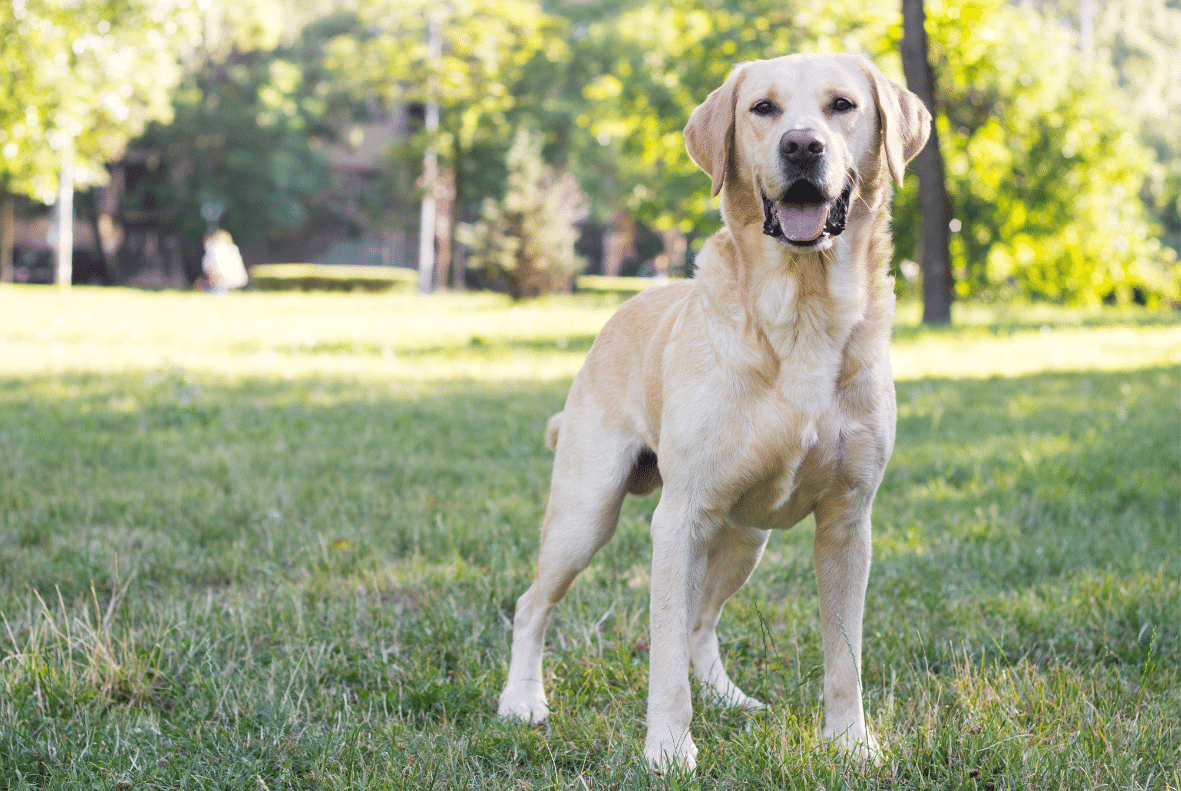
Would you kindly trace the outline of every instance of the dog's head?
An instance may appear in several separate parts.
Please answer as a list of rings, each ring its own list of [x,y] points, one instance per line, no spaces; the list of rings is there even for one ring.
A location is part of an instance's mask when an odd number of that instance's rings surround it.
[[[694,110],[684,131],[688,154],[711,177],[714,196],[725,189],[731,200],[737,200],[743,222],[762,217],[763,232],[795,250],[827,249],[845,229],[852,202],[866,184],[884,182],[883,171],[900,184],[905,166],[924,147],[930,132],[931,115],[917,96],[887,78],[862,55],[791,55],[770,60],[746,62],[735,67],[724,84]]]

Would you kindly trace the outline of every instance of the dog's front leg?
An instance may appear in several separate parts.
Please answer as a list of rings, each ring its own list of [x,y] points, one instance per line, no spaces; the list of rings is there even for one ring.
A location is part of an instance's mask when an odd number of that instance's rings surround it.
[[[652,518],[653,555],[651,580],[649,688],[645,755],[654,769],[664,771],[678,766],[687,769],[695,768],[697,751],[690,733],[692,710],[689,676],[689,635],[696,599],[704,574],[714,525],[702,515],[693,513],[677,502],[667,488]]]
[[[824,657],[824,680],[823,691],[825,710],[824,737],[866,759],[876,761],[879,756],[878,743],[866,729],[860,679],[863,612],[871,559],[871,527],[868,504],[853,503],[853,498],[846,494],[821,503],[815,511],[817,525],[814,543],[814,562],[818,586]]]

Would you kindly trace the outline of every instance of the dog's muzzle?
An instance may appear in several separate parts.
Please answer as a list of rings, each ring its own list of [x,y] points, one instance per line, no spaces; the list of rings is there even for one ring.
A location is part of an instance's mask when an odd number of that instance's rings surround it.
[[[791,245],[804,248],[813,247],[825,239],[839,236],[845,229],[853,184],[849,181],[838,198],[826,200],[818,188],[810,181],[799,179],[792,184],[777,202],[762,194],[765,219],[763,233],[774,238],[780,238]]]

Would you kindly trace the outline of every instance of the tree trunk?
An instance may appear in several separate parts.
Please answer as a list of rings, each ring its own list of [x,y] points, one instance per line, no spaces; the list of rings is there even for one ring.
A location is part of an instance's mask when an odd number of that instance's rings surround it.
[[[13,258],[15,227],[14,217],[15,209],[15,196],[4,185],[0,185],[0,282],[9,283],[13,282]]]
[[[1093,28],[1094,20],[1094,0],[1080,0],[1080,50],[1085,59],[1089,62],[1093,56],[1094,44],[1093,46],[1094,36]]]
[[[616,209],[603,236],[602,274],[608,276],[620,276],[624,260],[633,254],[635,247],[635,229],[633,221],[622,209]]]
[[[454,191],[455,179],[454,172],[447,168],[440,168],[436,180],[436,214],[435,218],[437,287],[447,288],[450,282],[452,258],[453,224],[453,216],[455,201]]]
[[[683,276],[683,269],[687,251],[687,238],[685,234],[676,228],[659,231],[664,247],[663,252],[657,256],[653,266],[658,277],[673,275]]]
[[[944,162],[940,151],[936,126],[933,122],[929,141],[913,162],[919,181],[920,229],[919,256],[923,274],[923,324],[948,324],[951,320],[951,304],[953,297],[953,281],[949,252],[951,209],[946,186]],[[920,98],[935,118],[935,77],[929,62],[923,0],[902,0],[903,22],[902,61],[908,88]]]
[[[98,187],[90,187],[85,193],[89,221],[94,239],[95,252],[104,271],[105,280],[107,285],[115,285],[118,281],[117,273],[105,249],[104,241],[101,229],[100,214],[100,209],[97,196]]]
[[[425,107],[425,129],[428,141],[423,160],[423,183],[424,193],[421,206],[419,249],[419,293],[429,294],[434,292],[438,274],[438,261],[436,248],[437,232],[436,206],[438,169],[438,157],[435,149],[440,110],[437,97],[438,89],[437,79],[432,72],[428,82],[428,92],[431,97]],[[431,18],[428,22],[428,43],[432,65],[437,67],[442,51],[442,40],[439,22]]]
[[[436,225],[437,155],[433,148],[428,148],[424,154],[423,167],[423,186],[424,190],[421,205],[419,228],[419,251],[418,258],[419,280],[419,293],[430,294],[434,291],[437,272]],[[429,105],[428,110],[428,122],[431,116],[429,109],[438,105]]]
[[[68,134],[63,145],[56,212],[57,221],[55,246],[56,250],[56,260],[54,281],[60,291],[67,291],[72,287],[73,273],[74,239],[74,138]]]

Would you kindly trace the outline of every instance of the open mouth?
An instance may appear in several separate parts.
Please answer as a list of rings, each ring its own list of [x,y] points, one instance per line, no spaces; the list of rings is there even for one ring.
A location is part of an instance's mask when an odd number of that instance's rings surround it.
[[[765,220],[762,233],[775,238],[781,238],[786,242],[798,247],[812,247],[827,238],[835,237],[844,232],[853,183],[849,181],[839,197],[826,200],[814,183],[801,179],[794,182],[777,202],[763,194]]]

